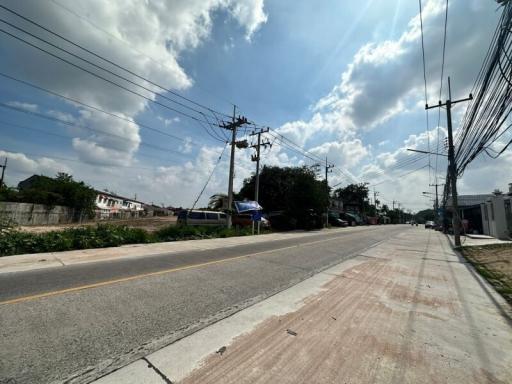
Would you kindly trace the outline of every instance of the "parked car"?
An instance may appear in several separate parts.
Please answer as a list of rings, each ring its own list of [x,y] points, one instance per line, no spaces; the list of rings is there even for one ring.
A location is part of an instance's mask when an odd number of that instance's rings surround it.
[[[347,227],[348,225],[348,221],[341,219],[339,214],[336,212],[329,212],[328,221],[328,222],[331,226],[340,227]]]
[[[182,210],[178,215],[177,221],[177,225],[196,226],[221,226],[226,225],[227,218],[226,213],[215,211],[189,210]]]
[[[435,223],[432,221],[426,221],[425,226],[426,230],[428,228],[433,228],[435,227]]]
[[[343,213],[342,211],[339,216],[340,219],[346,221],[350,227],[351,226],[361,225],[362,223],[359,218],[359,217],[353,214],[347,213]]]
[[[242,213],[240,214],[234,214],[232,218],[232,225],[236,227],[247,227],[252,226],[252,214],[248,213]],[[260,223],[260,227],[265,228],[269,228],[270,226],[270,222],[267,218],[263,217],[262,216]]]

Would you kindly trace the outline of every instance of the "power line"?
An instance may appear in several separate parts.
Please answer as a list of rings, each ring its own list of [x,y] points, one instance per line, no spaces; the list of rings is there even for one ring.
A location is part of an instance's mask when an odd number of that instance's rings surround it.
[[[171,138],[181,141],[185,141],[185,139],[150,126],[137,122],[130,118],[127,118],[91,105],[78,100],[74,98],[68,97],[53,91],[34,84],[11,76],[4,73],[0,72],[0,76],[4,77],[22,84],[63,99],[83,106],[89,109],[103,113],[115,118],[131,123],[135,124],[141,127],[158,133]]]
[[[10,109],[19,112],[39,117],[48,120],[53,121],[73,127],[81,129],[86,129],[98,133],[116,138],[133,144],[133,141],[123,136],[114,134],[109,132],[96,129],[89,126],[84,125],[80,125],[74,124],[68,121],[54,117],[45,115],[34,111],[30,111],[3,103],[0,102],[0,107]],[[148,143],[140,142],[139,145],[145,146],[168,153],[173,153],[183,155],[181,152],[178,152],[171,149],[161,147]]]
[[[81,20],[87,23],[94,28],[99,31],[112,38],[113,38],[122,43],[132,51],[137,53],[146,57],[153,62],[163,68],[173,69],[166,64],[160,60],[158,60],[133,46],[132,44],[125,40],[111,33],[107,30],[95,23],[86,16],[80,14],[74,10],[67,7],[61,3],[54,0],[48,0],[58,7],[64,10],[76,18]],[[198,84],[194,84],[194,86],[206,93],[207,93],[217,98],[222,100],[231,106],[235,104],[227,99],[211,92],[202,87]],[[181,94],[180,97],[184,97]]]
[[[0,28],[0,32],[1,32],[36,49],[37,49],[53,57],[70,65],[79,69],[91,75],[109,83],[118,87],[126,91],[142,98],[150,102],[154,103],[172,111],[178,113],[195,121],[202,122],[203,120],[182,111],[176,109],[160,102],[152,99],[128,88],[120,84],[106,78],[100,75],[70,61],[57,55],[50,52],[42,48],[4,30]]]
[[[422,56],[423,68],[424,88],[425,106],[428,102],[427,87],[426,64],[425,55],[424,38],[423,25],[422,6],[422,2],[423,1],[419,0],[420,19],[421,39]],[[426,130],[427,136],[428,152],[431,152],[430,145],[429,119],[429,114],[428,110],[425,111],[426,117]],[[430,183],[430,167],[429,169],[429,185]],[[428,158],[430,166],[430,153]]]
[[[429,166],[427,163],[426,165],[425,165],[421,167],[403,174],[402,174],[396,177],[398,178],[401,178],[407,176],[411,174],[419,171]],[[371,185],[374,186],[375,186],[392,181],[393,180],[384,180],[384,181]]]
[[[469,105],[463,118],[462,125],[456,140],[457,151],[455,156],[457,164],[457,173],[460,177],[468,165],[482,152],[492,157],[497,157],[501,154],[512,144],[512,139],[495,155],[490,155],[488,151],[491,145],[512,127],[508,121],[512,110],[512,36],[511,32],[512,24],[512,3],[508,2],[503,6],[503,11],[490,44],[488,51],[473,88],[475,95],[474,99]]]
[[[442,56],[441,75],[440,81],[439,100],[441,100],[442,95],[444,75],[445,59],[446,46],[447,36],[448,10],[449,6],[449,0],[446,0],[445,11],[444,29],[443,44]],[[436,153],[439,153],[439,130],[441,114],[441,110],[439,107],[438,114],[438,118],[436,130],[437,130],[437,138]],[[436,155],[436,159],[435,170],[436,177],[435,181],[437,184],[438,164],[438,160],[440,156]],[[427,115],[429,110],[426,110]]]
[[[0,4],[0,8],[1,8],[36,26],[53,35],[82,50],[116,67],[146,82],[155,86],[164,91],[172,94],[190,103],[214,113],[229,117],[229,116],[221,112],[216,111],[211,108],[196,102],[178,93],[160,85],[104,57],[96,53],[52,30]],[[6,24],[54,47],[63,51],[63,49],[31,33],[4,20],[0,19],[0,20]],[[102,69],[118,77],[118,75],[99,66],[65,50],[67,53],[87,62],[90,64]],[[177,101],[169,99],[181,106],[195,111],[193,108]]]
[[[61,138],[66,139],[73,139],[73,136],[65,135],[60,134],[36,128],[13,123],[0,120],[0,124],[11,126],[17,128],[28,130],[40,133],[47,135]],[[164,158],[143,153],[137,152],[137,156],[150,158],[160,160],[166,160]],[[111,146],[106,145],[102,144],[100,146],[104,148],[111,149],[118,151],[122,151],[122,149]],[[184,157],[186,156],[183,153],[171,151],[165,151],[180,155]]]
[[[97,168],[98,166],[118,168],[138,169],[147,170],[151,170],[153,171],[158,169],[147,167],[120,165],[96,163],[93,164],[84,162],[83,160],[51,155],[41,154],[26,152],[14,152],[6,150],[0,149],[2,151],[8,154],[16,155],[17,154],[32,156],[34,157],[47,158],[54,160],[58,160],[74,162],[93,167]]]
[[[212,177],[217,167],[221,161],[224,153],[229,143],[230,142],[227,142],[219,156],[216,163],[213,168],[205,184],[194,202],[191,209],[193,210],[204,192]]]

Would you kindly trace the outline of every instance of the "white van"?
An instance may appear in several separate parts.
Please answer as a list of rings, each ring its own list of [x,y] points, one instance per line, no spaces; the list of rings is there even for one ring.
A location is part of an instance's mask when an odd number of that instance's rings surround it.
[[[183,210],[179,212],[177,220],[177,225],[196,226],[222,226],[226,225],[227,221],[227,217],[225,213],[216,211],[189,210]]]

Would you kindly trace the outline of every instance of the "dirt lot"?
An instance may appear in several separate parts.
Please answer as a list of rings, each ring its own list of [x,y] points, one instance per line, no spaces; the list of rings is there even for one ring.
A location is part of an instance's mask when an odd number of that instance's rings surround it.
[[[506,300],[512,303],[512,244],[500,244],[498,245],[476,246],[463,248],[463,254],[479,272],[483,277],[487,279]]]
[[[96,222],[91,222],[80,224],[67,224],[57,225],[35,226],[21,226],[20,228],[22,231],[34,233],[41,233],[62,230],[69,228],[88,226],[93,226],[99,223],[107,223],[115,225],[123,225],[135,228],[141,228],[151,232],[153,232],[169,225],[175,225],[177,218],[176,216],[167,216],[165,217],[157,217],[121,220],[107,220]]]

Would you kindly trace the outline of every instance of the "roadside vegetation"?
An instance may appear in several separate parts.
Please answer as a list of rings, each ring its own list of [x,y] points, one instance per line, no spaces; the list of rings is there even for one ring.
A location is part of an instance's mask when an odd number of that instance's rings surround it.
[[[187,227],[169,226],[152,233],[142,229],[110,224],[99,224],[95,226],[80,227],[37,234],[19,231],[11,222],[4,220],[0,222],[0,256],[31,253],[52,252],[109,247],[114,247],[128,244],[151,243],[184,240],[219,238],[248,235],[252,232],[251,228],[229,229],[222,227]]]
[[[0,201],[38,204],[42,204],[51,207],[58,205],[70,207],[75,210],[76,219],[82,216],[87,217],[93,217],[94,213],[96,193],[94,189],[82,182],[75,181],[71,175],[64,173],[58,173],[55,178],[43,176],[38,176],[26,187],[19,189],[6,187],[5,185],[0,185]]]
[[[487,281],[512,305],[512,244],[494,244],[492,245],[480,246],[462,247],[462,253],[464,256]]]

